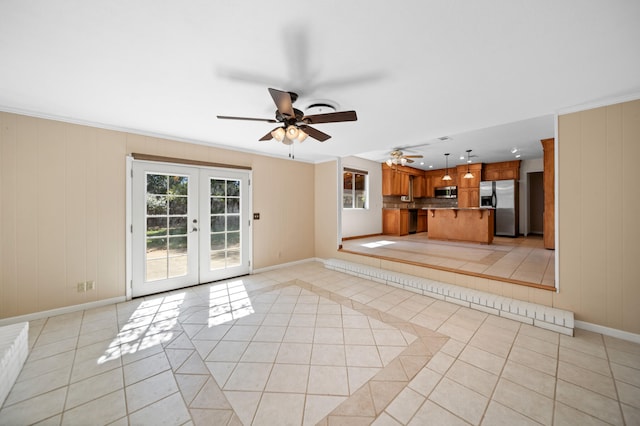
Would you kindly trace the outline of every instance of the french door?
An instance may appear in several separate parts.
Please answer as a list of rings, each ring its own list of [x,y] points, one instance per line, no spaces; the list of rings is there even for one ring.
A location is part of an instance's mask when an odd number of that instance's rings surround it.
[[[249,186],[250,172],[141,161],[133,161],[132,192],[132,296],[135,297],[246,274],[250,272],[249,210]]]

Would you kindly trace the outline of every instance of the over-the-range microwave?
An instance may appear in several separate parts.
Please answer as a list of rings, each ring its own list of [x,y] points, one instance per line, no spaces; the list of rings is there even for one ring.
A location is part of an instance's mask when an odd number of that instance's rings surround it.
[[[435,188],[435,198],[457,198],[457,186],[448,186],[444,187],[439,187]]]

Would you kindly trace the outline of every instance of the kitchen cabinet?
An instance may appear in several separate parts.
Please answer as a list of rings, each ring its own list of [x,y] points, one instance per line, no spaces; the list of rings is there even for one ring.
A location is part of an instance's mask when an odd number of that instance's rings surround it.
[[[423,209],[419,210],[418,211],[418,215],[416,232],[419,233],[428,231],[428,214],[427,210],[421,210]]]
[[[482,180],[485,181],[508,180],[512,179],[519,180],[520,174],[520,160],[519,160],[485,164],[482,170]]]
[[[388,235],[394,235],[401,236],[409,234],[409,209],[383,209],[383,234]]]
[[[482,177],[482,163],[467,164],[459,165],[456,168],[457,179],[458,185],[457,183],[458,189],[463,188],[479,188]],[[468,172],[466,171],[470,171],[475,177],[467,179],[463,176]]]
[[[409,175],[398,171],[383,165],[382,176],[382,191],[383,195],[408,195],[409,187]]]
[[[456,168],[458,185],[457,186],[458,208],[479,207],[479,188],[482,176],[482,163],[476,163],[474,164],[470,164],[458,165]],[[464,176],[467,172],[468,170],[473,174],[474,178],[465,179]]]
[[[457,195],[458,207],[470,208],[468,207],[479,207],[479,188],[458,188]]]
[[[442,178],[445,174],[445,169],[435,170],[426,171],[425,174],[426,187],[425,190],[425,197],[429,198],[433,198],[435,196],[434,189],[439,187],[448,186],[455,186],[457,181],[457,177],[454,169],[450,169],[451,181],[443,181]]]
[[[414,186],[412,195],[416,198],[420,198],[424,197],[426,184],[424,178],[424,171],[404,166],[398,166],[390,167],[382,163],[382,196],[396,196],[409,195],[410,179],[414,178]]]
[[[426,179],[424,175],[414,175],[413,178],[413,197],[416,198],[422,198],[426,196]]]
[[[383,166],[382,171],[382,192],[383,196],[388,195],[395,195],[400,190],[399,185],[396,188],[395,175],[394,171],[390,169]]]
[[[545,248],[550,249],[555,249],[555,205],[554,182],[554,149],[555,138],[541,140],[543,148],[543,194],[544,199],[543,204],[543,243]]]

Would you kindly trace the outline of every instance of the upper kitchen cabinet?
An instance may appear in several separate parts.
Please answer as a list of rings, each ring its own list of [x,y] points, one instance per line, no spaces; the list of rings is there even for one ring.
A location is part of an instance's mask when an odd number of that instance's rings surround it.
[[[382,166],[382,196],[397,196],[410,195],[408,190],[413,186],[413,198],[419,198],[424,197],[426,185],[423,171],[409,167],[403,166],[398,166],[390,167],[383,163]],[[409,185],[412,178],[413,180],[413,185]]]
[[[482,176],[482,163],[476,163],[472,164],[457,165],[456,169],[458,186],[457,190],[458,202],[458,207],[464,208],[473,207],[479,207],[479,189]],[[473,178],[464,178],[464,176],[468,171],[473,174]]]
[[[384,196],[388,196],[395,195],[393,196],[408,195],[409,185],[409,175],[398,171],[383,164],[382,167],[382,192]]]
[[[423,173],[422,175],[413,175],[413,198],[422,198],[426,197],[426,179]]]
[[[519,181],[520,175],[520,160],[513,160],[515,161],[510,161],[494,163],[484,164],[482,174],[482,180],[485,181],[508,180],[514,179]]]
[[[434,192],[435,188],[447,186],[457,186],[457,176],[454,169],[451,169],[449,173],[452,179],[453,180],[447,181],[443,181],[442,179],[445,174],[445,170],[444,169],[440,170],[430,170],[425,172],[425,178],[426,184],[425,193],[425,197],[430,198],[436,197]]]
[[[482,163],[475,163],[473,164],[468,164],[458,165],[456,168],[457,179],[457,183],[458,189],[463,188],[479,188],[482,177]],[[467,172],[468,170],[473,174],[473,178],[464,178],[464,176]]]

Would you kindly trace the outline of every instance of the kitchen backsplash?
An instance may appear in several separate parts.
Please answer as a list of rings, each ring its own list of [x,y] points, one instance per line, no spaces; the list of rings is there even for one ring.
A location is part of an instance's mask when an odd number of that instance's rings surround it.
[[[412,209],[414,208],[418,209],[426,207],[458,207],[457,199],[426,198],[417,198],[410,202],[402,202],[400,196],[383,196],[383,208],[408,208]]]

